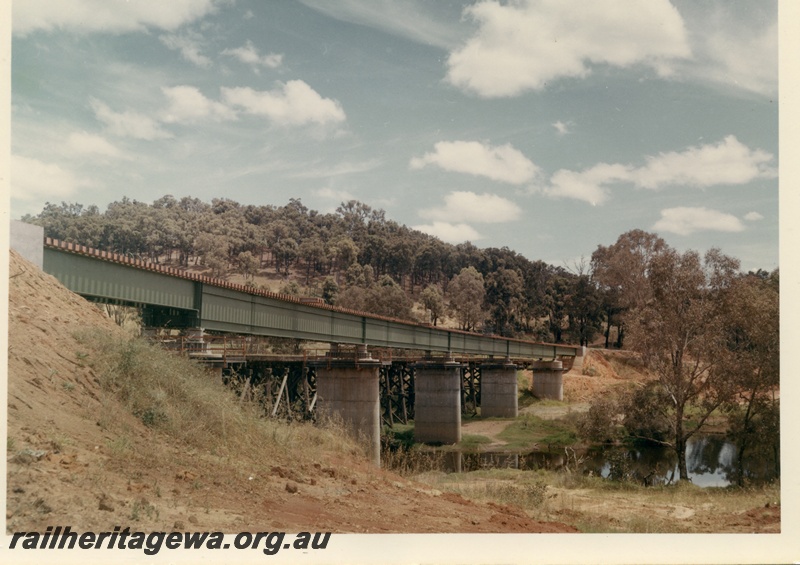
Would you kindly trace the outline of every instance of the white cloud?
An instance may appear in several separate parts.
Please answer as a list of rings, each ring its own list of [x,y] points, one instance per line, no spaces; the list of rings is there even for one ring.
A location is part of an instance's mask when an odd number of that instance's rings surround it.
[[[557,130],[558,135],[562,136],[571,133],[571,126],[574,125],[572,122],[565,123],[559,120],[551,125]]]
[[[743,217],[747,221],[759,221],[765,218],[764,217],[764,216],[757,212],[753,211],[748,213]]]
[[[727,85],[733,85],[745,90],[767,95],[776,95],[778,88],[778,31],[776,22],[765,29],[754,31],[747,26],[734,30],[720,30],[702,35],[704,42],[703,47],[709,58],[707,63],[698,65],[694,70],[694,74],[700,78],[707,79]]]
[[[606,185],[612,183],[628,179],[630,169],[624,165],[600,163],[588,169],[580,172],[562,169],[553,174],[550,180],[550,185],[541,190],[547,195],[556,198],[570,198],[587,202],[593,206],[604,203],[608,198],[610,191]]]
[[[461,47],[449,54],[447,80],[454,85],[483,97],[501,97],[514,96],[528,90],[542,90],[549,83],[564,77],[586,77],[591,71],[590,66],[601,64],[625,68],[638,64],[650,66],[662,75],[671,73],[670,62],[691,55],[686,30],[680,14],[667,0],[650,0],[646,2],[633,2],[622,0],[597,0],[593,2],[566,2],[562,0],[523,0],[503,5],[493,0],[486,0],[466,8],[464,13],[478,24],[478,31]]]
[[[644,189],[660,189],[670,186],[684,186],[702,188],[718,185],[742,185],[759,178],[771,179],[777,177],[777,172],[772,165],[773,155],[759,149],[752,150],[737,140],[735,136],[728,136],[718,143],[690,147],[680,152],[667,152],[645,158],[645,165],[637,168],[630,165],[601,163],[579,172],[562,169],[551,175],[550,184],[537,190],[554,198],[571,198],[585,201],[593,205],[601,204],[609,198],[610,185],[625,182]]]
[[[76,154],[83,155],[91,155],[114,158],[116,159],[127,158],[123,152],[102,136],[85,132],[72,132],[67,139],[67,147]]]
[[[435,144],[434,151],[418,158],[412,158],[409,165],[413,169],[419,169],[430,164],[436,165],[445,170],[470,174],[513,184],[521,184],[531,180],[539,173],[539,168],[510,144],[494,147],[474,141],[455,141],[453,142],[439,142]]]
[[[354,200],[355,198],[351,193],[345,190],[338,190],[331,187],[324,187],[314,191],[315,195],[323,199],[336,201],[338,203]]]
[[[97,119],[106,125],[109,131],[115,135],[145,140],[163,139],[172,137],[171,133],[162,129],[160,123],[146,115],[130,111],[119,113],[112,110],[104,103],[92,98],[91,105]]]
[[[438,238],[445,242],[456,244],[468,241],[476,241],[482,238],[481,234],[469,225],[463,223],[455,224],[435,220],[432,224],[428,224],[412,226],[413,229],[423,232]]]
[[[490,193],[478,194],[467,191],[453,191],[444,197],[445,203],[443,207],[420,210],[418,215],[422,218],[447,222],[453,221],[487,223],[503,223],[517,220],[522,216],[522,210],[518,205],[507,199]]]
[[[269,53],[265,55],[261,55],[251,41],[248,40],[243,47],[232,49],[225,49],[221,54],[232,56],[244,63],[255,66],[262,66],[274,69],[281,66],[283,59],[283,54]]]
[[[338,101],[322,97],[302,80],[292,80],[271,91],[258,91],[248,87],[222,88],[223,99],[229,104],[237,106],[249,113],[265,117],[277,124],[291,126],[295,125],[336,123],[345,121],[346,116]]]
[[[735,136],[729,135],[716,144],[689,148],[681,152],[669,152],[645,158],[648,164],[632,172],[631,179],[636,185],[643,188],[656,189],[669,185],[683,185],[699,187],[706,187],[719,184],[743,184],[758,178],[776,178],[777,172],[770,164],[773,158],[771,154],[761,150],[752,150],[737,140]]]
[[[651,228],[656,231],[674,233],[680,235],[689,235],[701,231],[740,232],[745,229],[740,220],[732,215],[702,207],[677,207],[662,210],[660,219]]]
[[[142,31],[149,27],[173,30],[188,22],[201,18],[215,9],[215,0],[174,0],[167,2],[160,0],[71,0],[67,2],[44,0],[24,0],[12,2],[13,33],[17,35],[25,35],[35,30],[50,31],[56,29],[66,29],[82,32],[97,32],[120,33],[135,31]]]
[[[162,35],[158,38],[169,49],[179,51],[183,57],[185,59],[202,68],[208,68],[212,64],[211,59],[201,54],[200,37],[196,35],[192,37],[185,35],[180,36],[173,34]]]
[[[35,159],[11,154],[10,159],[10,177],[11,197],[15,200],[29,201],[66,198],[76,192],[80,188],[94,185],[90,180],[79,177],[75,173],[56,164],[48,163]]]
[[[374,28],[419,43],[448,49],[454,47],[459,42],[460,30],[458,25],[450,20],[440,16],[432,7],[435,3],[413,0],[300,0],[303,4],[332,18]]]
[[[778,2],[743,3],[725,2],[690,2],[682,4],[681,11],[685,14],[694,56],[690,61],[683,62],[677,66],[681,75],[704,83],[722,86],[726,95],[730,96],[733,89],[773,97],[778,93]]]
[[[348,161],[339,163],[332,166],[310,166],[306,165],[302,171],[287,175],[292,178],[325,178],[341,176],[366,172],[374,169],[381,165],[381,161],[376,159],[359,162],[350,162]]]
[[[168,100],[169,106],[161,113],[161,120],[167,123],[189,123],[208,118],[216,120],[229,120],[236,119],[236,114],[232,109],[222,103],[211,100],[204,96],[197,88],[185,85],[171,87],[163,87],[162,91]]]

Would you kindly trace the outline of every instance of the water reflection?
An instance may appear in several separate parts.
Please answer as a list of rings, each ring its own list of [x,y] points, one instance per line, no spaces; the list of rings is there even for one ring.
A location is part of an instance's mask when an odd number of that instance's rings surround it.
[[[633,447],[600,447],[582,451],[573,451],[569,449],[563,451],[518,453],[490,452],[481,453],[439,452],[436,456],[442,463],[442,469],[449,472],[469,472],[484,469],[507,468],[526,470],[542,469],[557,470],[567,467],[584,473],[615,479],[625,479],[649,485],[667,484],[678,480],[677,456],[671,449],[664,446],[646,444]],[[687,470],[693,483],[702,487],[723,487],[735,482],[739,467],[736,445],[720,436],[706,435],[690,439],[687,445]],[[749,479],[755,481],[767,481],[775,478],[774,466],[763,457],[750,457],[743,460],[742,470]]]

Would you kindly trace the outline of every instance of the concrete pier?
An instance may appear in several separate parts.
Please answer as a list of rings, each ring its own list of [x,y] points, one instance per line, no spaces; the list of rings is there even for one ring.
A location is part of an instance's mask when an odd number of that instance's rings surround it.
[[[439,361],[424,361],[414,365],[415,375],[415,404],[414,433],[416,442],[433,443],[453,444],[461,441],[461,364],[450,359]]]
[[[558,360],[552,361],[536,361],[532,363],[533,382],[532,387],[532,392],[536,397],[546,399],[563,400],[563,367],[562,362]]]
[[[518,387],[516,373],[518,367],[509,360],[503,362],[485,363],[480,364],[481,380],[481,417],[486,418],[490,417],[515,418],[518,414]]]
[[[379,374],[380,362],[371,358],[366,352],[366,348],[361,348],[356,358],[333,358],[317,366],[317,408],[320,421],[327,419],[341,421],[345,427],[355,438],[368,444],[368,458],[380,467],[380,419]]]

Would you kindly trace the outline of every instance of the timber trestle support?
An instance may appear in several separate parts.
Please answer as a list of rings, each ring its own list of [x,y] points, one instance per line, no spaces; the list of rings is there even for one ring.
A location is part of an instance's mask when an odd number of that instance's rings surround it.
[[[414,420],[414,370],[411,363],[407,361],[395,361],[381,367],[379,376],[381,411],[382,423],[391,427],[396,423],[408,424],[409,420]]]

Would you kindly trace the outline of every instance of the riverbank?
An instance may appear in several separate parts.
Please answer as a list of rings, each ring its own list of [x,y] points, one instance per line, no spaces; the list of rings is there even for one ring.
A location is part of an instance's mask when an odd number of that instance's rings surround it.
[[[692,474],[695,483],[671,483],[668,469],[674,467],[671,450],[654,446],[638,451],[630,446],[593,450],[576,436],[577,422],[589,407],[591,398],[610,393],[617,387],[643,382],[650,378],[626,352],[595,351],[580,365],[564,375],[565,401],[539,400],[527,393],[525,373],[520,373],[520,410],[517,419],[483,419],[478,415],[462,416],[462,443],[451,446],[414,446],[401,456],[387,454],[386,465],[397,464],[397,471],[438,491],[453,493],[473,501],[488,501],[520,507],[531,519],[560,521],[586,533],[780,533],[781,505],[779,481],[746,488],[713,486],[727,483],[726,472],[719,464],[731,451],[724,441],[725,419],[722,415],[712,419],[691,457],[699,470]],[[394,431],[407,447],[413,444],[413,422]],[[612,469],[622,480],[604,478]]]
[[[781,523],[780,485],[776,483],[752,488],[702,488],[689,483],[657,487],[645,487],[630,483],[617,483],[599,478],[558,471],[523,471],[512,469],[493,469],[464,473],[427,472],[416,475],[414,479],[440,491],[454,493],[474,501],[491,501],[518,506],[531,518],[542,521],[556,521],[571,525],[583,533],[780,533]]]

